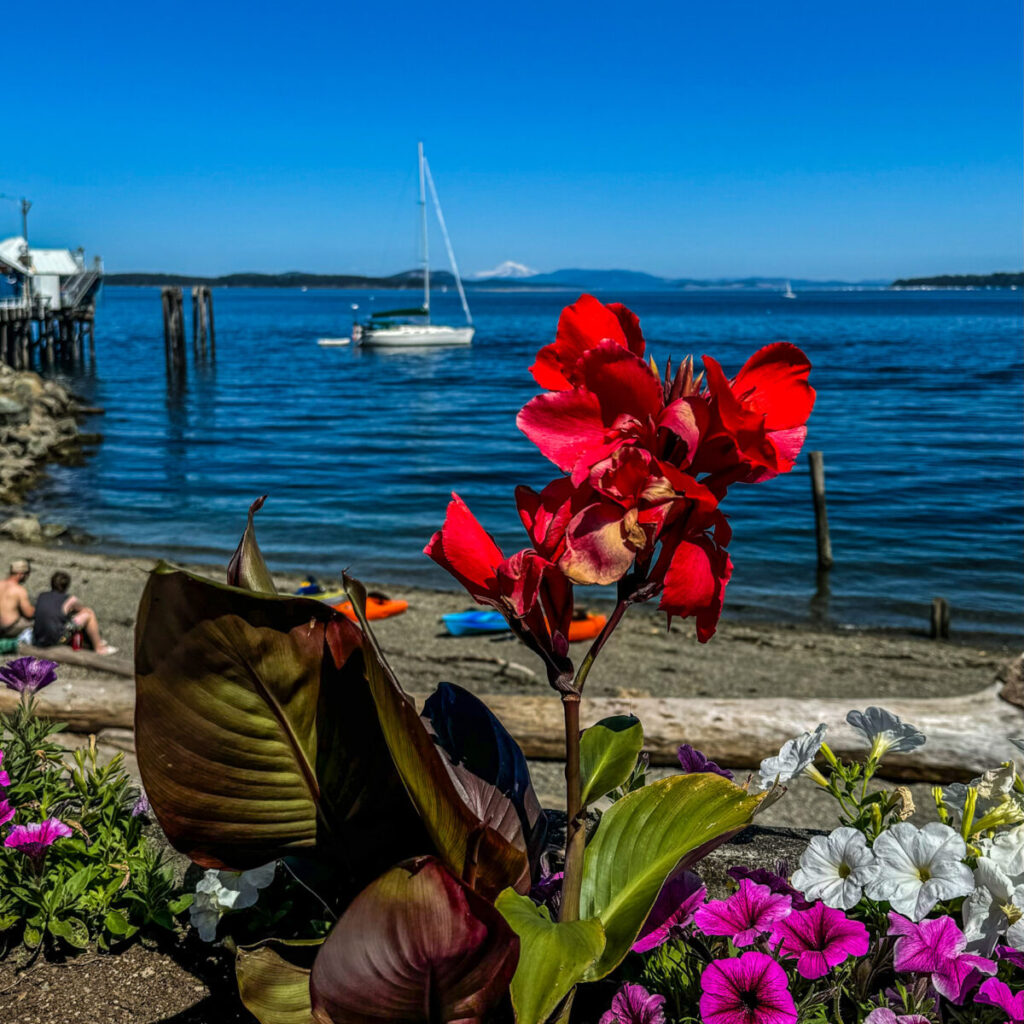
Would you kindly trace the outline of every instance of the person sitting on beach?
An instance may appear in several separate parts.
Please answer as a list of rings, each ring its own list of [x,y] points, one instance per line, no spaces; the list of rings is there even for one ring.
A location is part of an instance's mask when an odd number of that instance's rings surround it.
[[[95,651],[103,656],[116,653],[117,648],[108,645],[101,638],[97,617],[91,608],[83,606],[76,596],[67,594],[71,579],[67,572],[57,571],[51,578],[51,591],[38,595],[35,610],[34,643],[42,647],[70,643],[75,632],[83,632]]]
[[[29,599],[28,593],[24,585],[31,571],[30,563],[24,559],[14,559],[11,564],[8,578],[0,581],[0,639],[14,639],[31,626],[35,610]]]

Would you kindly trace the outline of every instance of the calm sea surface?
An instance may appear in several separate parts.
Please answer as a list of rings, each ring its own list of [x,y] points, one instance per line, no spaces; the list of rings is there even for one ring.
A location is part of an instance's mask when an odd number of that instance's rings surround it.
[[[511,494],[517,482],[540,487],[557,472],[514,427],[515,412],[537,391],[527,369],[537,348],[553,339],[558,313],[574,293],[479,294],[471,296],[478,333],[473,347],[404,353],[317,347],[316,338],[349,333],[352,302],[369,307],[369,295],[350,291],[216,290],[217,365],[190,367],[185,386],[170,390],[165,376],[159,291],[110,287],[96,312],[96,368],[67,382],[108,414],[86,426],[106,435],[97,455],[81,468],[58,470],[33,500],[39,511],[90,531],[108,551],[222,560],[236,545],[250,500],[263,492],[271,495],[258,520],[260,542],[272,565],[336,575],[343,566],[365,579],[450,587],[449,579],[420,553],[443,519],[449,491],[457,490],[508,553],[524,545]],[[732,491],[723,506],[733,521],[735,574],[727,592],[726,612],[779,618],[824,615],[838,624],[922,627],[933,595],[951,600],[955,629],[1019,635],[1024,619],[1021,292],[817,292],[789,301],[768,293],[640,293],[616,296],[638,312],[654,358],[709,353],[733,373],[756,348],[779,339],[797,343],[810,355],[818,398],[806,447],[824,450],[835,566],[827,606],[816,600],[814,523],[805,458],[790,476]],[[438,295],[439,317],[456,313],[454,295]],[[376,296],[376,308],[404,301],[405,293]]]

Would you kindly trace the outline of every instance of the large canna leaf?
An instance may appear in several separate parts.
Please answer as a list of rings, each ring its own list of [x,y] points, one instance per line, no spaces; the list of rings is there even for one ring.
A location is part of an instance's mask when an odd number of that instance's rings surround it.
[[[262,507],[266,499],[265,495],[253,501],[248,511],[247,525],[238,546],[229,563],[227,573],[227,584],[256,592],[273,594],[277,591],[255,538],[254,516]]]
[[[747,825],[762,798],[753,796],[730,781],[715,774],[673,775],[622,797],[604,814],[595,836],[585,851],[580,918],[598,918],[605,928],[606,946],[600,958],[586,974],[586,981],[604,977],[619,964],[634,943],[664,883],[687,855],[722,835]]]
[[[508,889],[499,895],[495,905],[520,939],[520,957],[511,985],[512,1004],[518,1024],[543,1024],[600,956],[605,946],[604,931],[600,921],[593,919],[568,922],[553,922],[546,907],[536,905],[528,898]]]
[[[205,867],[249,868],[286,855],[330,849],[339,882],[359,887],[379,872],[382,855],[390,862],[429,849],[387,751],[364,677],[360,630],[322,602],[299,598],[273,597],[217,584],[161,564],[149,578],[139,609],[136,636],[136,743],[142,780],[158,820],[174,846]]]
[[[310,986],[314,1016],[320,1024],[379,1024],[396,1021],[405,1024],[475,1024],[502,999],[517,965],[519,941],[495,907],[455,877],[434,857],[423,857],[400,864],[374,881],[354,899],[329,935],[314,964]]]
[[[622,786],[629,778],[643,745],[644,736],[642,726],[637,717],[621,715],[607,718],[586,729],[580,738],[580,767],[582,782],[582,804],[587,806],[617,787]]]
[[[467,880],[477,890],[492,899],[508,885],[526,892],[531,880],[526,840],[514,805],[496,787],[460,766],[452,765],[388,665],[365,618],[366,591],[359,582],[345,576],[345,586],[363,630],[363,651],[367,678],[377,709],[381,728],[394,763],[439,855],[455,874]]]
[[[527,760],[518,744],[501,722],[480,698],[455,684],[442,682],[424,704],[422,715],[428,721],[436,742],[443,750],[458,781],[472,793],[479,789],[470,776],[483,781],[511,802],[518,816],[528,850],[539,855],[546,835],[546,819],[533,787]],[[484,821],[492,817],[485,809],[476,811]]]
[[[236,953],[235,970],[241,1001],[261,1024],[313,1024],[310,993],[310,976],[313,959],[322,942],[318,940],[284,942],[273,940],[254,947],[240,947]]]

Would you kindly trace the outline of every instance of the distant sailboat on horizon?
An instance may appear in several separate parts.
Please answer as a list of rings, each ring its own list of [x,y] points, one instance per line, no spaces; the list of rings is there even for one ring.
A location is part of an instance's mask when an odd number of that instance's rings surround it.
[[[368,322],[354,325],[352,338],[364,347],[413,347],[467,345],[471,343],[475,332],[469,307],[431,172],[420,141],[418,145],[419,200],[421,227],[421,262],[423,278],[423,305],[418,308],[393,310],[372,313]],[[433,324],[430,318],[430,272],[426,204],[426,189],[428,185],[445,244],[452,272],[466,319],[466,326],[458,327]],[[408,317],[423,318],[423,322],[403,322]]]
[[[788,299],[794,299],[798,296],[796,294],[792,289],[791,282],[787,280],[785,289],[782,295],[783,298]]]

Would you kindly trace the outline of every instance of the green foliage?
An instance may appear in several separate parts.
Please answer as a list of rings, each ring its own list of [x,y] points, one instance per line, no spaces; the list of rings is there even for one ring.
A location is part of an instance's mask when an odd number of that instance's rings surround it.
[[[725,778],[712,774],[675,775],[623,796],[605,815],[585,854],[580,914],[582,918],[598,918],[603,924],[607,939],[604,953],[586,975],[587,981],[604,977],[623,960],[640,931],[666,879],[689,855],[699,857],[702,851],[748,825],[762,798],[751,795]]]
[[[582,783],[582,803],[585,807],[613,790],[626,785],[632,774],[642,747],[644,737],[642,725],[635,716],[613,716],[599,722],[584,731],[580,743],[580,764]]]
[[[0,716],[0,750],[4,751],[3,767],[11,782],[0,794],[16,811],[14,818],[0,828],[0,835],[8,836],[16,826],[57,818],[72,830],[71,836],[58,838],[36,858],[16,847],[0,846],[0,949],[21,942],[28,948],[47,947],[82,949],[94,941],[102,950],[131,938],[142,929],[175,929],[174,916],[186,910],[192,898],[175,893],[170,869],[143,834],[144,818],[134,812],[140,795],[123,768],[122,754],[103,766],[98,760],[94,739],[68,761],[66,752],[52,737],[63,727],[34,716],[30,701],[23,701],[12,713]]]
[[[236,973],[240,997],[243,1003],[262,1024],[310,1024],[312,1017],[310,998],[310,972],[312,960],[321,944],[320,940],[311,942],[274,942],[248,948],[238,948],[236,955]]]
[[[605,945],[604,929],[597,919],[566,922],[552,922],[547,907],[534,904],[532,900],[507,889],[499,895],[495,905],[520,940],[520,957],[511,985],[511,997],[517,1021],[523,1024],[546,1021],[601,954]]]

